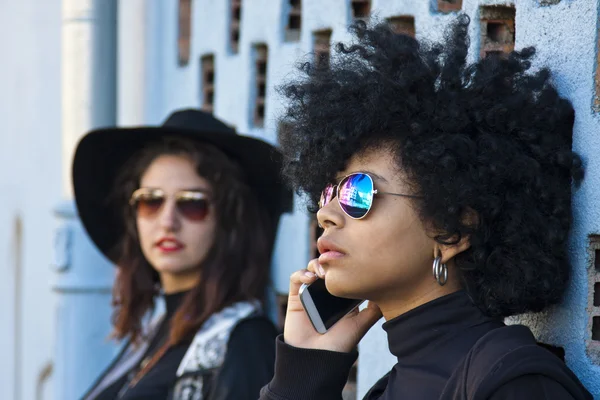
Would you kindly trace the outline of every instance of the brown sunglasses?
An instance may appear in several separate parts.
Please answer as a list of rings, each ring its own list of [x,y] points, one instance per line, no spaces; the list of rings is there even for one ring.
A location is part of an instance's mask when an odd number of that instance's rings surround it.
[[[205,219],[209,211],[209,200],[206,192],[195,190],[183,190],[175,193],[174,195],[177,212],[186,219],[197,222]],[[156,216],[163,206],[168,196],[162,189],[141,188],[134,191],[129,201],[129,203],[135,210],[138,217],[145,218],[150,218]]]

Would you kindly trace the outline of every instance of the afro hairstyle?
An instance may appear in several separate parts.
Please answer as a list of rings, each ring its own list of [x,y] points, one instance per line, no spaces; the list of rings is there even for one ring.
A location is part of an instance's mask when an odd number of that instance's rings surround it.
[[[412,201],[420,217],[444,235],[435,235],[435,240],[444,244],[456,243],[467,234],[471,247],[455,258],[464,287],[476,305],[489,316],[502,317],[541,310],[560,301],[567,286],[571,268],[567,248],[571,221],[571,186],[584,178],[581,158],[571,150],[574,109],[553,87],[548,69],[529,71],[535,48],[527,48],[504,55],[493,54],[474,63],[467,63],[469,17],[460,14],[447,30],[441,43],[431,43],[394,32],[387,23],[357,21],[350,28],[354,40],[348,44],[338,43],[330,63],[301,62],[298,73],[278,89],[287,101],[283,119],[288,129],[282,131],[279,138],[285,158],[283,174],[298,192],[308,196],[311,211],[315,211],[321,190],[344,170],[351,156],[384,146],[391,151],[397,164],[421,199]],[[474,212],[476,222],[464,216]]]

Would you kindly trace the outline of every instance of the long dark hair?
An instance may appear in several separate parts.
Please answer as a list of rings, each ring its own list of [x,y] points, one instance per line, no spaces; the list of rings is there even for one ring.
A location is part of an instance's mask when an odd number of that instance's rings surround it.
[[[143,319],[153,308],[159,282],[157,273],[142,254],[136,226],[134,210],[127,203],[134,189],[139,188],[141,176],[153,161],[161,155],[180,155],[188,158],[194,163],[197,173],[209,182],[213,188],[212,205],[217,220],[214,244],[201,264],[201,279],[186,297],[171,321],[169,344],[173,345],[190,338],[212,314],[240,300],[263,300],[269,279],[269,269],[274,237],[274,230],[271,217],[252,189],[247,183],[241,166],[217,148],[208,144],[178,137],[171,137],[151,144],[140,150],[123,170],[116,183],[112,199],[116,206],[123,208],[126,227],[124,236],[115,250],[118,260],[119,273],[115,282],[113,298],[114,312],[113,317],[114,335],[118,340],[128,337],[135,343],[142,333]]]

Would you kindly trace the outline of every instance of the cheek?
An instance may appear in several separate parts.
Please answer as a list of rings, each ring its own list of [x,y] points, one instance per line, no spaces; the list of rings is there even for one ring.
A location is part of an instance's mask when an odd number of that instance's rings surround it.
[[[191,226],[187,231],[186,236],[186,241],[190,246],[193,253],[197,256],[204,256],[211,248],[214,242],[216,225],[211,221],[205,221],[204,223]]]
[[[389,235],[388,236],[389,245],[391,249],[402,253],[406,256],[412,253],[418,253],[422,251],[429,240],[420,222],[417,218],[412,218],[403,220],[398,223],[393,225]]]
[[[417,274],[422,271],[424,263],[433,252],[432,240],[428,237],[422,224],[411,209],[401,209],[397,212],[383,215],[361,231],[361,241],[369,251],[360,252],[367,258],[362,261],[376,269],[388,278],[400,278],[404,276]]]
[[[141,219],[137,219],[136,222],[137,230],[140,243],[142,250],[146,251],[152,246],[153,242],[153,238],[152,233],[154,229],[151,222]]]

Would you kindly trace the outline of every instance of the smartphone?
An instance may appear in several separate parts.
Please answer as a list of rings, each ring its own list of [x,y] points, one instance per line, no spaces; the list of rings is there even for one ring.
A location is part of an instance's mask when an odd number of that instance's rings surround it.
[[[299,294],[300,300],[313,326],[317,332],[323,334],[342,318],[361,304],[365,300],[349,299],[334,296],[327,291],[324,279],[318,279],[310,285],[304,284],[300,287]]]

